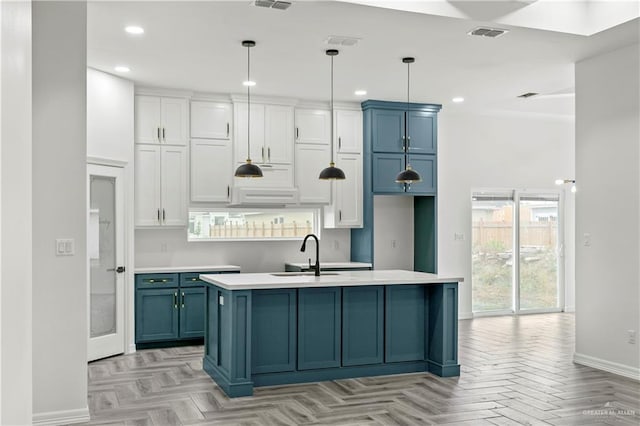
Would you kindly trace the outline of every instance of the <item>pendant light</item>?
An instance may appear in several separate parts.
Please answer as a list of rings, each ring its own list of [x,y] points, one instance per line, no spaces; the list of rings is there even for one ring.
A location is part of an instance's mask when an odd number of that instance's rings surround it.
[[[318,179],[325,180],[345,180],[345,173],[339,168],[335,167],[334,158],[334,129],[333,120],[334,116],[333,93],[333,57],[338,55],[339,51],[335,49],[330,49],[325,52],[331,59],[331,97],[330,99],[331,107],[331,160],[329,166],[321,171]]]
[[[250,89],[251,85],[250,72],[250,48],[255,46],[255,41],[246,40],[242,42],[242,46],[247,47],[247,156],[246,163],[239,166],[235,172],[235,177],[254,178],[259,178],[264,176],[259,166],[252,164],[250,149]]]
[[[409,114],[410,102],[409,98],[410,90],[410,64],[415,62],[415,58],[411,57],[404,57],[402,62],[407,64],[407,108],[405,118],[405,127],[406,141],[404,147],[404,158],[405,170],[399,173],[396,177],[395,182],[409,185],[412,183],[422,181],[421,176],[414,170],[408,162],[408,144],[410,143],[409,128]]]

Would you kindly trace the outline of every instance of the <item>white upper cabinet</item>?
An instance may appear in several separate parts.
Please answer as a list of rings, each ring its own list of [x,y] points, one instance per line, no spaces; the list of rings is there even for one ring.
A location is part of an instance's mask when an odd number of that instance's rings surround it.
[[[229,141],[212,139],[191,139],[191,164],[191,201],[196,202],[228,202],[230,198],[230,188],[232,184],[234,164],[232,158],[231,146]]]
[[[334,118],[335,138],[334,142],[338,153],[361,153],[363,144],[363,134],[362,111],[358,110],[334,109]]]
[[[289,106],[269,105],[265,105],[265,136],[266,162],[272,164],[292,164],[293,160],[294,134],[294,108]]]
[[[330,158],[330,146],[317,144],[296,144],[295,149],[295,182],[299,192],[299,203],[322,204],[328,204],[331,200],[331,181],[323,180],[319,179],[320,171],[329,166]]]
[[[338,154],[336,160],[336,166],[342,169],[345,173],[346,179],[332,182],[333,188],[333,196],[332,203],[324,208],[324,228],[347,228],[362,227],[363,223],[363,199],[362,154]]]
[[[293,116],[294,118],[293,107],[286,106],[251,103],[250,127],[251,135],[251,158],[254,163],[261,164],[293,164],[293,139],[294,131]],[[247,159],[247,103],[235,103],[234,108],[234,131],[235,161],[240,164]]]
[[[203,101],[191,101],[191,138],[231,140],[232,105],[229,103],[211,102]]]
[[[187,222],[187,166],[186,147],[174,146],[161,146],[148,144],[138,144],[135,151],[135,225],[139,227],[186,226]]]
[[[266,159],[266,154],[264,149],[265,133],[265,109],[263,104],[252,104],[251,108],[250,125],[251,158],[254,163],[263,163]],[[247,135],[248,130],[247,103],[234,103],[234,154],[236,163],[243,163],[247,158]]]
[[[295,142],[302,144],[316,144],[329,145],[331,136],[331,113],[327,110],[303,109],[296,109],[295,114]]]
[[[135,143],[159,143],[186,146],[188,139],[189,132],[188,125],[188,103],[187,99],[181,98],[161,97],[153,96],[137,95],[135,98]]]

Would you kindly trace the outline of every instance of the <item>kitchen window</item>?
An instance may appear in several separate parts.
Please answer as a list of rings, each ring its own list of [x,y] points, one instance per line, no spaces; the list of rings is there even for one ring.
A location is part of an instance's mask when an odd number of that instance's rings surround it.
[[[297,240],[310,233],[320,234],[320,215],[318,209],[268,209],[217,209],[213,210],[199,209],[190,209],[189,214],[188,241],[230,241],[247,240],[251,241],[260,240]]]

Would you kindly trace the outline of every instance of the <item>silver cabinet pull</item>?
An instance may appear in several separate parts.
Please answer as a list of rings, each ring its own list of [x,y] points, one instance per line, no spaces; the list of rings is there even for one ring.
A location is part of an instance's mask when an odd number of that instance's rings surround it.
[[[407,150],[410,150],[410,140],[411,140],[410,136],[407,136]]]
[[[340,209],[339,211],[339,220],[341,223],[342,219],[342,213]]]
[[[185,306],[185,294],[183,291],[181,294],[182,298],[181,296],[181,308],[184,308]]]
[[[265,159],[264,146],[263,148],[262,146],[261,151],[262,160],[264,163]]]
[[[177,309],[178,307],[178,303],[177,299],[178,297],[178,293],[176,292],[174,292],[174,309]]]
[[[230,196],[230,187],[231,186],[227,185],[227,198],[231,197]]]
[[[340,150],[341,148],[341,137],[338,137],[338,146]]]

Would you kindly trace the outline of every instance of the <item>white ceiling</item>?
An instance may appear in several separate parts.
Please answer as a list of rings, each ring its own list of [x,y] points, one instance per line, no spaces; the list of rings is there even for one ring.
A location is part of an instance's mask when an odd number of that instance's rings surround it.
[[[246,79],[246,49],[241,46],[242,39],[253,39],[258,44],[252,50],[252,79],[258,83],[251,91],[256,95],[289,97],[327,101],[329,94],[329,60],[323,51],[330,47],[324,42],[329,34],[362,38],[357,46],[343,48],[335,60],[335,97],[337,101],[360,101],[353,90],[367,89],[367,99],[406,100],[406,65],[401,62],[402,56],[416,56],[416,63],[412,65],[411,101],[441,103],[448,110],[466,109],[499,112],[573,115],[573,97],[563,93],[571,92],[574,84],[574,63],[580,59],[639,42],[639,18],[597,34],[585,36],[498,24],[511,32],[496,39],[468,36],[466,32],[480,25],[493,25],[489,22],[417,13],[331,1],[320,2],[297,1],[286,11],[254,7],[250,1],[216,2],[90,2],[88,8],[88,66],[112,73],[115,65],[127,65],[132,70],[123,77],[133,79],[137,84],[215,93],[244,93],[246,89],[240,83]],[[145,35],[135,36],[124,33],[124,26],[136,24],[145,28]],[[537,92],[548,96],[520,99],[515,96],[527,92]],[[462,104],[452,104],[453,96],[462,96],[467,100]]]

